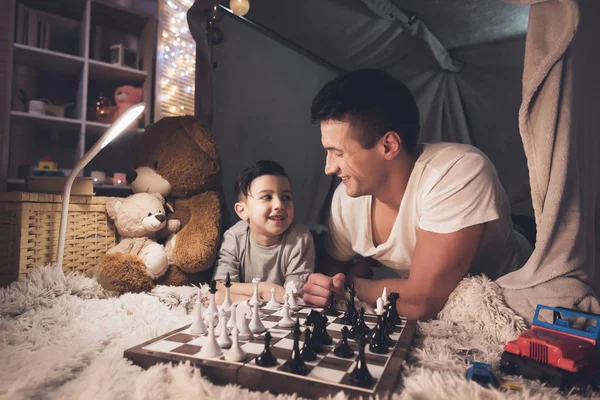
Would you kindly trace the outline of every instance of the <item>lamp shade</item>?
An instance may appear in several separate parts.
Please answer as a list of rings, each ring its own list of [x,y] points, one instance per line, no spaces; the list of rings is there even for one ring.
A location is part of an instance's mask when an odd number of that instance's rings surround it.
[[[233,13],[238,16],[242,16],[248,13],[250,6],[249,0],[230,0],[230,8]]]

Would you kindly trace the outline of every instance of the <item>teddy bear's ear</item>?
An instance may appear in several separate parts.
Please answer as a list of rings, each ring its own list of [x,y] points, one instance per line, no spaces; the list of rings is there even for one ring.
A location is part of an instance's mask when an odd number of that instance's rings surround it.
[[[115,218],[116,220],[117,213],[122,203],[122,198],[115,197],[111,197],[107,199],[106,207],[107,211],[107,212],[110,218],[114,220]]]
[[[165,201],[164,197],[159,193],[152,193],[150,194],[160,200],[163,205],[164,205]]]

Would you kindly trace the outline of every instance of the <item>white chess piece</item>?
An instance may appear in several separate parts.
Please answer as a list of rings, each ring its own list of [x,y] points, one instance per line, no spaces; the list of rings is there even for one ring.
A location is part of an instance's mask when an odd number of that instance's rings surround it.
[[[193,319],[192,323],[190,327],[190,332],[199,335],[203,335],[207,333],[207,328],[204,322],[202,312],[201,293],[199,288],[198,290],[197,298],[194,305],[194,309],[192,313],[193,315]]]
[[[237,327],[237,304],[233,304],[231,307],[230,311],[230,315],[229,319],[227,323],[227,327],[230,331],[235,328]]]
[[[245,360],[246,354],[239,344],[238,335],[239,332],[237,328],[233,328],[231,333],[232,337],[232,344],[230,349],[225,355],[225,360],[232,362],[240,362]]]
[[[215,329],[215,335],[218,336],[224,331],[228,334],[227,323],[227,318],[225,312],[221,309],[218,313],[218,324],[216,328]]]
[[[290,328],[294,326],[296,321],[291,318],[289,309],[289,305],[287,303],[283,305],[283,315],[282,319],[278,322],[278,325],[283,328]]]
[[[259,285],[262,279],[258,278],[254,278],[253,277],[252,282],[254,285],[254,290],[253,295],[249,302],[250,305],[252,306],[256,305],[260,305],[262,302],[260,298],[259,291]]]
[[[216,301],[215,299],[216,293],[211,293],[210,296],[210,303],[208,308],[204,313],[205,318],[214,317],[218,315],[218,310],[216,305]]]
[[[231,316],[230,315],[232,304],[230,294],[230,287],[225,286],[225,290],[226,294],[225,299],[220,309],[224,311],[225,311],[227,317]]]
[[[385,311],[383,306],[384,302],[383,298],[378,298],[376,302],[377,303],[376,306],[375,313],[378,315],[382,315],[384,312]]]
[[[253,305],[253,311],[252,318],[249,325],[250,329],[253,333],[260,333],[265,331],[266,329],[260,318],[260,316],[258,308],[258,304]]]
[[[387,287],[384,287],[381,298],[383,302],[384,305],[390,304],[389,303],[387,292]]]
[[[249,340],[253,339],[254,336],[249,326],[248,321],[247,315],[241,314],[243,315],[238,315],[238,317],[239,339],[244,340]]]
[[[232,343],[232,341],[230,338],[226,327],[224,326],[217,340],[218,343],[221,348],[224,349],[231,347]],[[225,321],[226,321],[226,317],[224,316],[221,318]]]
[[[201,349],[199,356],[203,358],[213,358],[222,356],[222,351],[215,337],[214,328],[214,319],[210,317],[209,322],[208,339]]]
[[[289,307],[290,309],[295,311],[299,309],[300,308],[295,298],[294,291],[290,289],[288,293],[289,297],[288,301]]]
[[[281,307],[280,303],[278,303],[275,297],[276,288],[275,290],[274,286],[272,289],[271,287],[271,298],[268,303],[264,306],[265,309],[274,310],[279,310]]]

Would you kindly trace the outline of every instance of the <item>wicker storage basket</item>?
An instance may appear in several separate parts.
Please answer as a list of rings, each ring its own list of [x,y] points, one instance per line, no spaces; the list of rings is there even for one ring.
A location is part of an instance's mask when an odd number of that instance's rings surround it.
[[[0,285],[7,285],[35,267],[55,262],[59,232],[63,196],[59,195],[18,192],[0,193]],[[110,248],[116,244],[116,231],[112,222],[107,217],[105,206],[107,198],[91,196],[71,196],[66,235],[63,268],[65,272],[78,271],[90,273],[99,258]]]

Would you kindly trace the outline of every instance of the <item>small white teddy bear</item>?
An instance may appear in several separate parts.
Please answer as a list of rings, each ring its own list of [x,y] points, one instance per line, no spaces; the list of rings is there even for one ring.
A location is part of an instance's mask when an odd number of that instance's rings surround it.
[[[106,254],[120,253],[138,255],[146,265],[148,275],[153,279],[157,279],[165,273],[168,267],[167,254],[163,245],[156,242],[157,233],[164,228],[171,233],[179,231],[181,223],[177,220],[167,220],[164,205],[166,200],[159,194],[138,193],[125,198],[108,198],[106,205],[107,213],[114,222],[120,236],[120,242],[114,247],[108,250]]]

